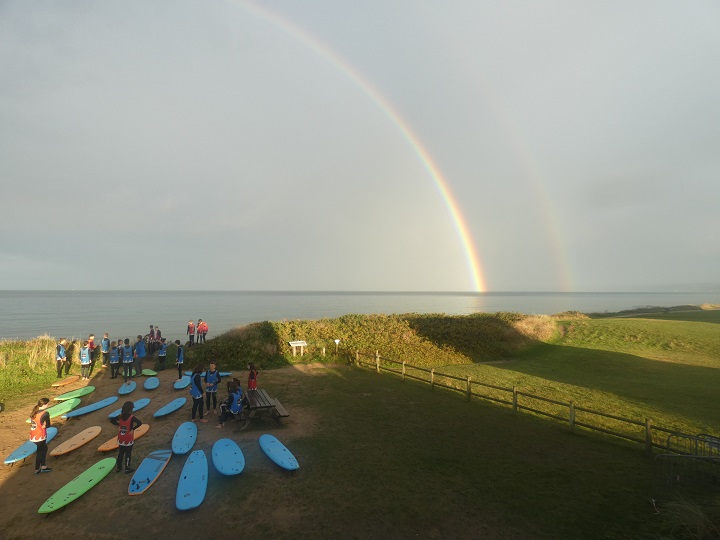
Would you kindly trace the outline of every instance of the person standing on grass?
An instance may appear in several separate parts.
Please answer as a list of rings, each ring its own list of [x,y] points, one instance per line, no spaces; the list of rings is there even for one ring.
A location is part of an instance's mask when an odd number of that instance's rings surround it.
[[[127,385],[132,377],[132,368],[134,360],[133,348],[130,344],[129,338],[125,338],[124,342],[124,346],[122,349],[122,357],[123,367],[124,383]]]
[[[166,365],[167,351],[168,346],[165,338],[160,338],[160,342],[159,347],[157,354],[158,355],[159,371],[163,371]]]
[[[128,401],[123,404],[120,415],[110,419],[111,423],[118,426],[118,454],[116,464],[116,472],[120,472],[124,466],[126,475],[134,470],[131,466],[131,455],[134,443],[134,430],[141,426],[142,422],[132,414],[134,407],[133,401]]]
[[[190,348],[193,345],[195,337],[195,328],[194,321],[190,320],[187,327],[186,333],[189,337],[189,344]]]
[[[208,331],[208,326],[206,322],[201,319],[199,319],[197,327],[197,339],[198,343],[202,342],[204,344],[206,341],[206,335]]]
[[[213,407],[213,413],[217,415],[217,395],[218,385],[221,378],[219,373],[216,368],[216,363],[211,362],[208,369],[205,374],[204,380],[206,385],[206,409],[209,414],[211,399]]]
[[[119,372],[120,362],[120,357],[119,348],[117,342],[111,341],[110,347],[108,355],[109,359],[109,365],[111,369],[111,379],[117,378]]]
[[[95,335],[90,333],[88,340],[87,339],[88,346],[90,353],[90,366],[88,374],[88,379],[92,374],[95,364],[97,351],[96,350],[97,347],[95,343]]]
[[[176,362],[178,373],[178,381],[182,380],[182,374],[184,359],[184,349],[181,344],[180,340],[175,340],[175,344],[177,347],[177,351]]]
[[[47,430],[50,426],[50,417],[47,411],[50,402],[49,398],[40,398],[37,404],[33,408],[30,417],[30,436],[29,440],[35,443],[37,448],[36,452],[35,471],[36,475],[46,472],[51,472],[53,469],[46,467],[47,445]]]
[[[156,337],[154,327],[151,323],[149,326],[149,332],[147,336],[147,355],[153,355],[155,350],[155,345]]]
[[[201,374],[204,369],[202,365],[197,365],[191,376],[190,393],[193,400],[193,404],[191,416],[191,421],[195,422],[196,418],[196,412],[199,412],[199,422],[207,423],[207,421],[203,416],[203,393],[202,378]]]
[[[79,353],[80,357],[81,373],[82,380],[89,380],[89,378],[91,367],[91,353],[88,340],[84,341]]]
[[[109,334],[106,332],[101,342],[102,364],[102,368],[107,367],[109,360],[110,342],[109,338]]]
[[[248,387],[247,385],[248,390],[257,390],[257,380],[258,372],[253,361],[248,364],[249,375],[248,378]]]
[[[142,336],[138,334],[134,347],[134,351],[135,371],[137,376],[140,376],[142,372],[142,363],[147,354],[146,351],[145,343]]]
[[[62,377],[63,366],[65,370],[65,374],[67,377],[69,370],[70,366],[69,362],[67,358],[66,349],[67,342],[65,338],[61,338],[58,343],[56,347],[56,359],[57,379]]]

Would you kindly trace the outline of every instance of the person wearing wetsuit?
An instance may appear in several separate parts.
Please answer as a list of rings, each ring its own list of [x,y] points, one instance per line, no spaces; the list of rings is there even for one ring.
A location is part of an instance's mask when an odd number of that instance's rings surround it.
[[[69,371],[70,365],[66,355],[66,342],[65,338],[61,338],[58,343],[56,347],[56,357],[57,379],[62,377],[63,366],[65,370],[65,375],[67,376]]]
[[[133,349],[130,345],[130,341],[129,338],[125,338],[124,342],[124,346],[122,349],[122,356],[123,368],[124,382],[128,384],[132,376],[132,368],[134,359],[133,356]]]
[[[50,402],[49,398],[41,398],[33,408],[30,416],[31,420],[30,425],[30,436],[29,440],[36,444],[35,475],[53,471],[46,466],[47,446],[47,428],[50,427],[50,416],[46,409],[48,408]]]
[[[243,400],[243,393],[239,384],[232,382],[228,383],[228,398],[222,403],[220,408],[221,412],[216,428],[223,428],[227,420],[242,414]]]
[[[123,404],[121,414],[117,417],[110,418],[111,423],[118,426],[118,455],[116,463],[116,472],[120,472],[124,466],[126,475],[134,470],[131,466],[131,456],[134,443],[134,430],[138,428],[143,423],[139,419],[132,414],[134,406],[133,401],[128,401]]]
[[[199,412],[199,421],[205,423],[208,421],[203,417],[203,391],[201,374],[204,366],[198,365],[194,370],[191,376],[190,393],[193,400],[193,403],[191,420],[195,423],[196,413]]]
[[[213,410],[214,414],[217,414],[217,395],[218,385],[221,378],[219,373],[216,368],[216,364],[211,361],[209,368],[206,372],[204,380],[206,385],[206,409],[209,414],[211,401],[212,399]]]

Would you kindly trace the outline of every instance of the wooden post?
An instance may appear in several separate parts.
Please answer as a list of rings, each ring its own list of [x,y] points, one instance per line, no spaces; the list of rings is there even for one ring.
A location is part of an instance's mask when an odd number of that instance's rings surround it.
[[[513,389],[513,411],[516,412],[518,411],[518,390],[516,386],[514,386]]]
[[[403,380],[405,379],[406,371],[406,362],[407,361],[403,360],[402,365],[402,376]]]
[[[434,380],[435,370],[433,367],[431,370],[431,390],[434,390]]]
[[[359,357],[359,350],[356,350],[355,359],[356,368],[360,366]]]
[[[322,349],[322,356],[325,357],[326,353],[326,349],[324,346]]]
[[[646,417],[645,422],[645,440],[646,452],[650,457],[652,454],[652,420]]]
[[[570,431],[572,432],[574,431],[575,421],[575,413],[574,402],[570,400],[569,407],[569,423]]]
[[[470,401],[471,399],[471,378],[468,374],[467,379],[467,400]]]
[[[379,351],[376,351],[376,372],[379,373],[380,373],[380,358]]]

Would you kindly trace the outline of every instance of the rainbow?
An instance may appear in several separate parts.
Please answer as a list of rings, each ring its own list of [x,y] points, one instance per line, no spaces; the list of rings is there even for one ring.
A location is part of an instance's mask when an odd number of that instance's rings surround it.
[[[254,3],[246,2],[230,1],[234,4],[262,19],[273,26],[295,37],[316,53],[330,62],[344,74],[375,103],[400,132],[417,155],[433,180],[451,216],[460,241],[463,247],[474,290],[478,292],[486,292],[487,288],[480,261],[469,229],[465,219],[447,181],[436,163],[417,135],[387,99],[355,68],[328,46],[306,31],[275,13]]]

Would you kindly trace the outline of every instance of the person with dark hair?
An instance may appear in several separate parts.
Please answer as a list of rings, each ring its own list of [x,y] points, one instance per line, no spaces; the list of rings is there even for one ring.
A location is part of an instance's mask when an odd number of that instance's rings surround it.
[[[166,338],[162,337],[164,338],[160,338],[160,342],[159,347],[157,352],[159,367],[159,371],[164,371],[166,366],[167,352],[167,348],[168,346],[166,342]]]
[[[217,371],[215,362],[210,362],[209,367],[205,374],[204,380],[206,385],[206,409],[209,414],[211,401],[213,406],[213,413],[217,415],[217,392],[219,383],[221,378],[219,372]]]
[[[35,443],[37,447],[35,465],[35,474],[53,471],[52,469],[46,466],[47,449],[47,428],[50,427],[50,417],[46,410],[50,402],[49,398],[40,398],[33,408],[30,417],[30,436],[29,440]]]
[[[199,412],[199,421],[205,423],[208,421],[203,417],[203,393],[202,378],[201,374],[204,369],[202,365],[199,365],[195,367],[191,376],[190,392],[193,399],[193,404],[191,416],[191,420],[195,423],[196,416],[196,412]]]
[[[175,340],[175,344],[177,347],[177,351],[176,362],[178,373],[178,381],[182,380],[182,373],[184,361],[184,349],[181,344],[180,340]]]
[[[190,348],[193,345],[195,337],[195,327],[194,323],[191,319],[188,323],[186,333],[189,337],[189,344]]]
[[[228,382],[228,398],[221,404],[220,409],[221,413],[218,420],[218,424],[216,428],[220,429],[224,427],[226,421],[231,418],[238,416],[242,413],[243,401],[243,393],[240,385],[236,382]]]
[[[110,345],[111,343],[109,339],[109,335],[106,331],[101,342],[102,364],[102,368],[107,367],[109,361],[109,357]]]
[[[111,369],[111,379],[116,379],[119,373],[120,363],[120,350],[119,345],[116,341],[112,341],[110,345],[109,354],[108,352],[109,360],[109,365]]]
[[[124,345],[121,350],[122,361],[123,367],[124,383],[127,384],[129,383],[132,376],[134,358],[133,357],[133,349],[130,343],[130,339],[125,337],[124,341]]]
[[[63,366],[64,368],[66,377],[68,375],[70,367],[70,362],[68,361],[66,349],[67,342],[65,338],[61,338],[58,343],[56,347],[56,357],[57,379],[62,377]]]
[[[138,377],[142,374],[142,363],[147,354],[146,351],[145,343],[142,336],[138,334],[134,348],[134,359],[135,367],[134,365],[135,372]]]
[[[118,455],[116,463],[116,472],[120,472],[124,466],[126,475],[134,470],[131,466],[131,456],[134,443],[134,430],[138,428],[143,423],[139,419],[132,414],[134,407],[133,401],[128,401],[123,404],[120,416],[111,418],[110,421],[119,428],[118,433]]]
[[[248,379],[248,390],[253,390],[257,389],[257,381],[258,371],[255,366],[254,362],[250,362],[248,365],[249,374]]]
[[[89,346],[89,341],[85,340],[79,352],[80,358],[81,372],[82,380],[89,380],[89,376],[91,371],[91,361],[92,353]]]

